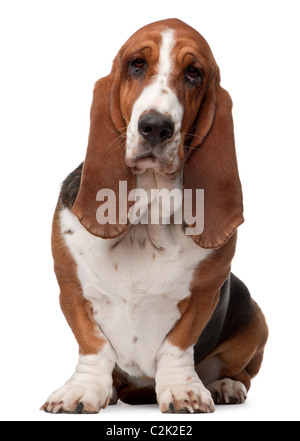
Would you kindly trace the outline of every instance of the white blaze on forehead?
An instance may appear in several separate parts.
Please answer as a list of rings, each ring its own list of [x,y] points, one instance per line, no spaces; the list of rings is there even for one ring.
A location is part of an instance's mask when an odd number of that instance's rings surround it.
[[[167,114],[169,118],[173,121],[175,128],[174,135],[170,143],[170,147],[175,143],[179,143],[180,130],[183,114],[183,109],[175,92],[169,87],[170,77],[172,75],[173,67],[172,53],[175,43],[175,30],[168,29],[162,32],[162,38],[159,50],[159,56],[157,72],[149,85],[145,87],[141,94],[134,104],[130,122],[128,126],[127,137],[127,154],[137,146],[137,141],[139,136],[138,131],[138,121],[141,115],[147,111],[154,110],[163,114]]]
[[[174,35],[175,34],[174,30],[170,29],[168,29],[162,33],[162,40],[160,49],[159,64],[158,71],[158,75],[165,76],[167,80],[168,79],[172,70],[172,65],[171,52],[175,44]]]

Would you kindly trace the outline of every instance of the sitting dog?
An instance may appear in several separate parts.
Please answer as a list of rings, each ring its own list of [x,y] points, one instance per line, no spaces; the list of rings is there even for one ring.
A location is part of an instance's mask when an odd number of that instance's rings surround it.
[[[74,375],[48,398],[42,409],[52,413],[96,413],[119,399],[129,404],[158,403],[162,413],[211,413],[217,403],[241,403],[245,401],[252,379],[259,371],[268,334],[265,318],[243,283],[231,273],[231,262],[235,252],[238,226],[243,222],[242,193],[235,152],[231,97],[221,86],[219,69],[207,43],[197,31],[177,19],[170,19],[151,24],[139,30],[122,47],[114,60],[111,73],[97,82],[94,90],[88,146],[85,160],[63,183],[53,221],[52,245],[56,275],[60,288],[60,305],[79,345],[79,359]],[[166,216],[161,211],[163,190],[170,194],[169,222],[164,222]],[[202,223],[197,213],[199,207],[204,209]],[[198,189],[203,191],[204,199],[199,198]]]

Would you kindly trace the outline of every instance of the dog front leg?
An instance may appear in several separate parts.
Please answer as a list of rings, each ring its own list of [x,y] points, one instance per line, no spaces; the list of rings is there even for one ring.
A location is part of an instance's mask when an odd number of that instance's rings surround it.
[[[167,340],[165,340],[157,355],[156,391],[157,397],[161,412],[166,413],[209,413],[214,412],[215,408],[210,392],[206,389],[196,373],[194,368],[193,347],[183,350],[180,349]]]
[[[68,381],[61,387],[50,395],[41,409],[49,413],[72,413],[76,414],[83,413],[98,413],[102,408],[106,408],[113,394],[112,385],[112,371],[115,363],[112,360],[111,349],[107,343],[102,350],[96,355],[80,355],[79,360],[74,373]]]
[[[41,409],[50,413],[98,413],[101,408],[105,408],[108,404],[113,395],[112,378],[112,373],[115,365],[116,359],[115,353],[110,344],[96,324],[93,319],[91,306],[80,294],[76,294],[76,286],[72,284],[64,287],[61,296],[61,303],[63,311],[79,345],[79,359],[74,373],[68,381],[60,388],[50,395]],[[72,289],[72,296],[67,296],[66,289]],[[65,304],[64,299],[70,300]]]
[[[157,354],[156,391],[159,404],[162,412],[183,413],[194,413],[198,412],[209,413],[216,409],[210,393],[204,386],[197,374],[194,367],[194,346],[209,320],[219,301],[220,295],[220,289],[229,276],[231,260],[234,254],[236,237],[232,237],[220,250],[216,250],[209,258],[196,269],[191,286],[191,295],[182,301],[178,306],[181,313],[181,317],[169,334]]]
[[[60,388],[50,395],[41,409],[51,413],[96,413],[107,406],[113,394],[113,383],[112,374],[116,361],[116,355],[109,342],[95,321],[92,305],[83,295],[82,288],[77,276],[77,270],[75,262],[65,245],[59,222],[59,214],[56,210],[53,224],[52,241],[53,254],[55,265],[55,272],[60,288],[60,305],[67,321],[79,345],[79,360],[74,373],[68,381]]]

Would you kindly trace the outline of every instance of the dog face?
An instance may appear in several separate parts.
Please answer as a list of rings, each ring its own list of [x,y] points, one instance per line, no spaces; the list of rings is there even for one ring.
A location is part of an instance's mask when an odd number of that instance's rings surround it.
[[[149,26],[136,33],[123,47],[118,56],[118,62],[121,72],[120,101],[121,111],[126,123],[127,130],[126,155],[126,162],[134,173],[142,173],[149,168],[170,176],[180,170],[183,164],[185,156],[185,145],[189,140],[204,95],[209,83],[218,79],[218,68],[209,47],[205,41],[197,32],[176,20],[176,30],[171,28]]]

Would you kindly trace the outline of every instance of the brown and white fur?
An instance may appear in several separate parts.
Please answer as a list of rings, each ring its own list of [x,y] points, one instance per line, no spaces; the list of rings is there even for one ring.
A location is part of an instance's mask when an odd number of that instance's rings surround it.
[[[91,126],[86,160],[64,182],[54,216],[52,242],[56,276],[61,290],[60,301],[61,307],[79,345],[79,360],[73,376],[48,398],[42,409],[48,412],[94,413],[119,399],[132,404],[158,402],[162,412],[213,413],[216,403],[240,403],[245,401],[252,377],[258,373],[268,332],[264,316],[244,285],[230,271],[236,243],[237,228],[243,221],[242,193],[236,162],[230,96],[220,85],[219,70],[205,40],[193,29],[178,20],[171,19],[151,24],[135,33],[121,49],[114,62],[111,74],[96,83],[91,114]],[[118,206],[118,186],[120,181],[126,181],[129,191],[139,187],[149,193],[151,189],[204,189],[205,200],[204,229],[200,235],[187,236],[183,225],[162,225],[121,223],[101,225],[96,221],[96,212],[101,204],[96,197],[98,189],[109,188],[116,192]],[[163,115],[174,124],[170,137],[149,142],[138,129],[142,117],[150,114]]]

